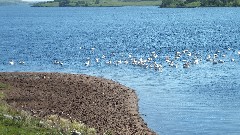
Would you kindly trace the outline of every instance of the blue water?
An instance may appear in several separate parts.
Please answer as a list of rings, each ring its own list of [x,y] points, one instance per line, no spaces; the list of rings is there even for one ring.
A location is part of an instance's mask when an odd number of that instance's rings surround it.
[[[240,58],[238,53],[240,49],[240,8],[214,8],[162,9],[155,7],[143,7],[77,8],[32,8],[28,6],[9,6],[0,8],[0,71],[22,71],[55,72],[76,73],[92,75],[111,79],[119,82],[131,88],[135,89],[139,99],[139,110],[141,115],[150,128],[159,134],[164,135],[191,135],[195,134],[216,135],[236,135],[240,134]],[[223,60],[224,63],[213,64],[213,61],[206,61],[207,54],[215,61]],[[189,62],[190,68],[182,68],[185,61]],[[173,67],[169,66],[171,64],[166,62],[166,58],[174,62]],[[175,58],[175,52],[181,53],[180,58]],[[152,58],[148,62],[140,63],[140,60],[147,60],[147,58]],[[161,64],[162,68],[154,68],[154,62],[156,62],[155,66]],[[193,64],[194,60],[198,60],[198,64]],[[219,57],[213,58],[214,53]],[[18,62],[25,62],[21,64]]]

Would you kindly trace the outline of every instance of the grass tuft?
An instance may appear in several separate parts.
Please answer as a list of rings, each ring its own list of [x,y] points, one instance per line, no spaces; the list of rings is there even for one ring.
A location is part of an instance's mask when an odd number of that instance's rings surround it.
[[[75,131],[82,134],[87,135],[94,135],[96,134],[96,130],[92,128],[88,128],[85,124],[75,121],[77,120],[72,121],[60,117],[56,115],[51,115],[47,117],[44,119],[37,118],[32,116],[28,113],[24,111],[20,111],[13,108],[7,104],[4,100],[4,96],[5,96],[3,91],[11,89],[10,88],[10,86],[6,84],[0,82],[0,135],[10,134],[19,135],[70,135],[72,131]]]

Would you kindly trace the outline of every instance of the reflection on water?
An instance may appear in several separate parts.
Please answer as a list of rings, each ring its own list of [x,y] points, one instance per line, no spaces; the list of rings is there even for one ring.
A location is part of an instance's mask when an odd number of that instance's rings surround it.
[[[239,44],[240,28],[236,27],[240,25],[240,16],[238,8],[207,8],[185,9],[161,9],[154,7],[132,7],[110,8],[35,8],[17,6],[13,7],[0,7],[0,21],[1,25],[0,34],[0,71],[34,71],[55,72],[82,73],[111,79],[119,82],[131,88],[135,89],[139,97],[140,113],[150,128],[160,134],[172,135],[179,134],[240,134],[240,106],[240,94],[239,90],[240,86],[240,79],[239,68],[240,70]]]

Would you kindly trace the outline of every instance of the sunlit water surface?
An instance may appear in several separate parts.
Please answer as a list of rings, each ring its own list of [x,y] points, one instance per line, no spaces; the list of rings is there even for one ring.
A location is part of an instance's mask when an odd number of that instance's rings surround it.
[[[116,8],[112,7],[108,8],[103,7],[99,8],[32,8],[28,6],[10,6],[8,7],[0,7],[0,71],[28,71],[78,73],[92,75],[106,78],[114,80],[136,90],[139,100],[140,113],[149,127],[159,134],[166,135],[185,135],[200,134],[211,135],[240,134],[240,75],[239,71],[240,67],[240,59],[238,52],[240,49],[240,8],[210,8],[176,9],[162,9],[155,7],[122,7]],[[220,59],[225,62],[214,64],[206,59],[207,55],[211,55],[212,59],[214,54],[218,54],[217,63]],[[184,60],[190,63],[190,68],[183,68]],[[166,58],[174,62],[174,67],[168,66],[171,64],[166,62]],[[152,58],[144,65],[138,64],[142,61],[147,60],[147,58]],[[181,53],[180,59],[175,58],[176,51]],[[154,68],[154,62],[159,65],[161,64],[163,68]],[[193,64],[196,59],[199,64]],[[183,50],[189,51],[183,54]]]

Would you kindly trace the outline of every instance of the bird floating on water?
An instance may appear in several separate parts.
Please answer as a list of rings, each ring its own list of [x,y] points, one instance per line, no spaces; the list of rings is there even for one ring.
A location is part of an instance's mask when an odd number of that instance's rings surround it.
[[[14,65],[14,61],[12,60],[10,61],[9,62],[10,65]]]
[[[26,63],[23,61],[19,61],[19,65],[20,64],[22,65]]]
[[[187,62],[183,64],[183,68],[189,68],[190,66],[189,62]]]

